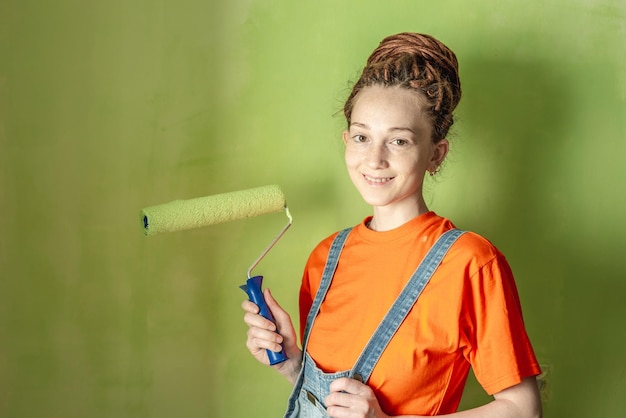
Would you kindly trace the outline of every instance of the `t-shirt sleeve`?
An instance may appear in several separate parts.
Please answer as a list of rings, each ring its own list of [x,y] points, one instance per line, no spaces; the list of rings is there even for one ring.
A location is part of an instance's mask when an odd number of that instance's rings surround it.
[[[524,325],[520,300],[510,267],[503,255],[497,254],[472,275],[464,295],[464,300],[466,319],[465,333],[469,343],[467,355],[478,381],[489,394],[493,394],[520,383],[523,378],[540,374],[540,369]]]

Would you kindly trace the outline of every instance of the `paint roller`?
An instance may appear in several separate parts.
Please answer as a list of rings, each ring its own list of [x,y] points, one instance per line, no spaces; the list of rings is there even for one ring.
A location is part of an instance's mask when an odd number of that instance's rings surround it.
[[[247,282],[239,287],[246,292],[250,301],[258,305],[262,316],[271,321],[275,321],[263,297],[262,288],[263,276],[251,276],[253,270],[284,234],[291,225],[293,220],[286,203],[285,197],[281,189],[276,184],[256,188],[184,200],[178,200],[142,209],[140,213],[144,234],[149,236],[165,232],[171,232],[192,229],[240,219],[253,217],[279,211],[284,209],[289,221],[252,264],[247,272]],[[277,352],[267,350],[268,357],[271,365],[281,363],[287,359],[284,350]]]

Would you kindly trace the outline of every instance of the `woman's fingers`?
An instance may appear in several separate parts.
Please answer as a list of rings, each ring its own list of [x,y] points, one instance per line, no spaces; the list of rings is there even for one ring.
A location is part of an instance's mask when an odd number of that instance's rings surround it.
[[[257,313],[253,313],[247,312],[244,316],[244,322],[250,327],[255,327],[272,331],[276,331],[277,327],[273,322],[265,318]]]
[[[283,336],[278,333],[276,324],[260,315],[258,306],[248,300],[244,300],[241,306],[245,312],[244,317],[244,321],[248,326],[246,346],[256,359],[265,364],[270,364],[267,355],[266,350],[270,350],[276,352],[282,351]],[[280,309],[275,301],[273,301],[276,309]]]
[[[241,306],[244,311],[252,313],[258,313],[259,311],[259,307],[254,303],[247,299],[242,302]]]
[[[248,330],[247,346],[251,351],[268,350],[278,352],[282,350],[281,344],[283,340],[282,335],[253,327]]]
[[[244,321],[248,326],[246,345],[253,357],[263,364],[269,365],[267,350],[279,352],[284,348],[288,356],[287,360],[272,366],[276,370],[287,378],[294,385],[300,371],[302,358],[302,353],[297,344],[297,339],[294,328],[289,315],[278,303],[267,288],[264,293],[265,301],[277,323],[275,324],[260,315],[258,306],[248,300],[243,301],[241,305],[245,312]]]

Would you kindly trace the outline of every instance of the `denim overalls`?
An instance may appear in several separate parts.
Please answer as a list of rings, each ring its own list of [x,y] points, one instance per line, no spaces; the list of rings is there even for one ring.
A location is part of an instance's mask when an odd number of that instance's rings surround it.
[[[340,231],[332,243],[323,273],[322,279],[308,315],[303,338],[303,361],[301,370],[289,400],[285,418],[328,418],[323,402],[330,392],[329,385],[338,378],[348,377],[366,384],[381,355],[451,246],[464,231],[453,229],[443,234],[428,252],[372,336],[351,370],[334,373],[325,373],[318,368],[306,351],[309,334],[322,302],[329,288],[337,266],[341,251],[351,228]]]

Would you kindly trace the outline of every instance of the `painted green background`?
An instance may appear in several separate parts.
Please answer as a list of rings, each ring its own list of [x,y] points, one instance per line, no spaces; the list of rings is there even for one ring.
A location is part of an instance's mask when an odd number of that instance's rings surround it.
[[[286,221],[280,213],[191,231],[144,238],[138,220],[139,209],[153,204],[276,183],[284,188],[296,223],[255,272],[262,274],[278,299],[297,318],[297,291],[303,263],[314,244],[334,230],[356,223],[368,213],[344,173],[340,135],[344,123],[337,113],[365,58],[383,36],[404,30],[427,32],[439,37],[458,53],[464,94],[452,136],[453,149],[442,174],[427,184],[427,200],[435,211],[490,238],[507,256],[515,271],[529,331],[541,362],[549,366],[546,417],[617,417],[626,415],[626,267],[624,263],[626,149],[626,7],[622,0],[484,1],[328,1],[248,0],[224,1],[54,1],[3,0],[0,9],[0,417],[281,417],[290,388],[283,379],[253,361],[244,347],[245,330],[239,305],[245,295],[238,289],[250,264]],[[465,408],[486,400],[472,383],[463,402]]]

